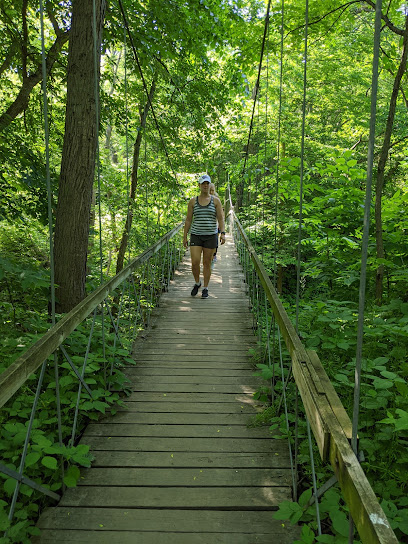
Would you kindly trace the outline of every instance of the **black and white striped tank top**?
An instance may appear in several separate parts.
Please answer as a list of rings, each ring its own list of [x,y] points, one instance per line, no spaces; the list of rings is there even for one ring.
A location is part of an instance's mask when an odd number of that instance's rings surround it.
[[[217,226],[217,215],[213,196],[211,196],[211,199],[208,205],[204,206],[200,205],[198,201],[198,196],[196,199],[193,210],[193,218],[191,230],[191,233],[197,235],[208,235],[217,234],[218,231]]]

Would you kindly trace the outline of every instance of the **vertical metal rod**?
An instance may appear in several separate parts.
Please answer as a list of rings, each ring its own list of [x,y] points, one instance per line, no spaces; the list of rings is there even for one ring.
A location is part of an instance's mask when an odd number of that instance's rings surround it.
[[[282,394],[283,396],[286,424],[288,435],[288,445],[291,470],[292,479],[293,495],[295,501],[297,497],[297,474],[295,474],[295,469],[293,461],[293,456],[291,442],[291,437],[288,412],[286,393],[284,388]],[[280,330],[278,326],[278,338],[279,354],[281,373],[281,379],[283,385],[285,382],[284,369],[282,351],[281,339]]]
[[[269,317],[268,308],[267,297],[264,289],[264,305],[265,309],[266,331],[266,345],[268,356],[268,367],[271,368],[271,362],[270,341],[270,336],[272,325],[269,321]],[[271,393],[271,402],[273,406],[275,399],[275,366],[273,362],[272,370],[273,374],[270,381]]]
[[[132,342],[134,342],[137,335],[137,326],[139,318],[141,311],[141,300],[142,286],[142,282],[144,278],[144,272],[143,270],[143,275],[141,281],[139,281],[139,286],[140,288],[139,295],[137,294],[137,290],[135,285],[133,276],[132,275],[131,280],[134,290],[137,301],[138,301],[136,311],[136,315],[134,329]]]
[[[23,450],[18,473],[20,477],[22,476],[30,440],[31,433],[33,425],[35,415],[39,399],[47,362],[45,360],[42,365],[35,396],[31,412],[28,426],[24,443]],[[21,484],[21,482],[17,481],[12,500],[9,513],[8,518],[11,521],[14,515],[14,513]]]
[[[262,344],[262,324],[260,304],[260,293],[259,295],[260,283],[259,276],[256,274],[257,279],[256,286],[257,311],[258,331],[258,338],[260,346],[261,348]]]
[[[171,244],[170,246],[170,242],[169,240],[170,256],[168,263],[168,267],[167,286],[167,290],[169,290],[170,283],[171,277],[171,273],[173,254],[173,248]]]
[[[312,473],[313,489],[313,493],[315,498],[316,510],[316,517],[318,529],[318,533],[319,537],[322,534],[321,529],[320,515],[319,500],[317,492],[317,487],[315,470],[313,450],[312,439],[311,435],[310,424],[308,418],[306,417],[307,424],[307,428],[309,447],[309,452],[310,456]]]
[[[79,381],[77,399],[75,411],[71,436],[70,443],[71,448],[74,444],[77,424],[78,415],[79,411],[79,406],[82,389],[82,383],[83,382]],[[89,338],[88,342],[81,373],[82,379],[84,379],[86,367],[91,345],[96,317],[97,311],[95,307]]]
[[[295,452],[294,457],[295,461],[294,462],[294,472],[295,476],[294,495],[294,500],[297,501],[297,493],[298,495],[297,487],[297,483],[298,461],[298,427],[299,405],[299,394],[296,386],[295,397],[295,444],[294,448]]]

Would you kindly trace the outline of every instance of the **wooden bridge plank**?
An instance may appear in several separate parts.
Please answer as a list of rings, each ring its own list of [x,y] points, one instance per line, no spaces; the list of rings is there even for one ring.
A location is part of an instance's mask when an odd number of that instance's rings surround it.
[[[190,365],[182,366],[177,364],[173,366],[164,367],[138,364],[137,368],[129,367],[125,371],[127,377],[132,378],[133,376],[138,377],[149,377],[153,378],[166,377],[190,377],[192,378],[197,377],[200,381],[204,378],[210,378],[214,377],[218,378],[223,377],[231,377],[246,382],[246,378],[252,378],[254,369],[231,366],[228,368],[213,367],[207,368],[197,367],[193,367]]]
[[[177,351],[177,355],[186,356],[198,356],[202,358],[208,357],[210,352],[215,352],[218,357],[231,355],[234,356],[238,355],[247,356],[249,347],[237,345],[230,347],[222,345],[212,345],[177,343],[175,347]],[[148,354],[166,356],[172,354],[169,347],[165,345],[160,345],[158,346],[153,344],[144,346],[141,352],[142,355]],[[174,349],[173,353],[176,354]]]
[[[80,486],[74,490],[68,489],[64,494],[60,502],[60,506],[111,508],[170,508],[230,510],[276,510],[280,502],[291,499],[291,491],[289,487],[240,487],[238,492],[235,488],[221,487],[194,488],[186,487],[117,487],[110,484],[108,494],[105,486]]]
[[[229,533],[225,532],[221,533],[211,532],[192,533],[168,532],[152,532],[126,531],[120,530],[120,544],[157,544],[163,541],[165,537],[165,544],[225,544],[229,543],[238,544],[271,544],[271,534],[259,534],[254,535],[239,533]],[[54,544],[58,542],[81,544],[111,544],[116,542],[118,532],[114,531],[105,531],[102,527],[98,530],[92,531],[60,530],[48,529],[43,530],[41,542],[45,544]],[[290,544],[294,541],[295,535],[293,529],[289,527],[286,532],[278,533],[279,526],[274,534],[278,540],[279,544]]]
[[[202,469],[207,467],[212,468],[233,468],[237,469],[248,468],[267,468],[271,470],[278,468],[290,468],[290,463],[288,457],[288,447],[282,441],[274,443],[274,450],[272,454],[263,452],[192,452],[188,451],[176,452],[155,452],[113,451],[93,451],[94,458],[93,467],[145,467],[168,468],[175,467],[182,468],[197,467]]]
[[[153,486],[158,487],[169,486],[192,487],[218,487],[222,486],[235,487],[275,487],[291,485],[291,470],[282,468],[270,469],[253,468],[249,469],[223,468],[181,468],[170,470],[166,468],[118,468],[90,468],[83,472],[79,485],[84,486]]]
[[[174,367],[187,366],[193,368],[232,368],[230,367],[246,369],[251,368],[248,362],[248,354],[240,355],[224,354],[220,356],[216,354],[211,354],[211,359],[198,355],[184,355],[180,354],[174,355],[167,355],[164,361],[162,356],[158,355],[135,352],[134,355],[136,361],[136,365],[128,368],[134,368],[143,365],[152,366],[153,363],[157,363],[164,368],[167,367]]]
[[[121,437],[120,441],[112,437],[98,437],[89,435],[81,441],[89,445],[93,450],[116,451],[130,451],[134,452],[141,451],[160,451],[175,452],[180,451],[203,452],[214,452],[214,453],[239,451],[243,453],[246,452],[269,452],[273,455],[275,448],[275,441],[279,442],[279,440],[270,439],[226,438],[219,437],[213,438],[195,438],[197,437],[183,438],[139,437]]]
[[[113,423],[117,424],[128,423],[134,423],[151,425],[162,424],[173,424],[180,425],[184,424],[195,425],[235,425],[246,426],[250,421],[250,416],[246,413],[201,413],[193,413],[190,411],[186,413],[172,412],[162,412],[158,413],[152,412],[132,412],[129,411],[117,413],[113,416],[102,419],[102,423]],[[193,409],[193,405],[191,405],[191,410]]]
[[[96,423],[88,425],[83,436],[127,437],[132,437],[193,438],[217,438],[221,437],[226,438],[265,438],[266,434],[264,428],[249,428],[245,425],[202,425],[186,424],[182,425],[176,424],[142,424],[134,423],[130,424],[122,423]]]
[[[160,533],[180,533],[180,527],[182,523],[184,531],[196,534],[218,533],[235,535],[241,533],[249,536],[251,543],[255,531],[260,534],[277,535],[276,542],[280,542],[280,535],[289,535],[293,536],[298,532],[288,527],[282,527],[282,522],[273,522],[270,511],[245,511],[244,516],[241,512],[225,511],[169,509],[137,509],[107,508],[102,510],[98,508],[84,508],[60,507],[60,514],[55,511],[59,508],[49,508],[42,517],[39,524],[40,528],[71,530],[81,528],[102,533],[109,530],[134,531],[140,532],[149,531],[153,528]]]
[[[152,392],[175,393],[218,393],[239,394],[243,393],[253,395],[256,391],[256,387],[247,386],[236,384],[210,384],[174,383],[157,383],[159,384],[138,382],[134,384],[131,388],[136,396],[140,392]]]
[[[177,336],[178,337],[191,337],[200,340],[203,335],[201,332],[192,330],[187,328],[183,328],[174,323],[172,328],[155,329],[155,338],[161,338]],[[240,341],[241,338],[253,340],[253,332],[243,328],[243,331],[238,334],[234,330],[227,331],[218,329],[218,328],[205,333],[203,336],[215,341],[225,338],[229,340]],[[141,334],[139,338],[144,338],[148,336],[148,334],[145,335]]]
[[[231,347],[232,343],[237,343],[244,348],[248,345],[248,349],[255,346],[252,334],[252,338],[248,335],[239,339],[239,335],[230,335],[224,334],[223,336],[211,337],[206,334],[184,335],[182,338],[181,335],[168,335],[158,334],[155,338],[149,341],[146,340],[142,345],[142,349],[147,349],[153,346],[157,346],[160,340],[160,345],[167,346],[171,349],[174,347],[193,346],[225,346]]]
[[[260,404],[253,399],[252,394],[241,393],[237,394],[219,393],[189,393],[171,392],[167,393],[155,392],[137,392],[130,395],[129,400],[141,402],[166,402],[170,401],[175,402],[216,402],[233,403]]]
[[[236,377],[235,375],[219,375],[217,370],[209,375],[200,376],[194,375],[174,375],[174,372],[168,375],[148,375],[144,374],[135,378],[133,385],[135,390],[138,386],[138,385],[143,383],[147,385],[156,384],[154,385],[163,384],[167,385],[174,384],[198,384],[196,383],[212,385],[219,383],[219,378],[222,376],[222,383],[228,385],[238,385],[242,388],[242,377]],[[246,373],[245,376],[245,386],[250,386],[255,387],[259,386],[259,378],[255,378],[250,374]]]
[[[251,403],[209,402],[181,402],[183,401],[174,402],[168,401],[166,396],[161,402],[137,401],[127,401],[125,407],[119,406],[117,412],[144,412],[148,410],[152,413],[164,412],[193,414],[197,413],[218,414],[235,414],[239,413],[254,414],[258,411],[262,411],[262,404],[255,401]]]

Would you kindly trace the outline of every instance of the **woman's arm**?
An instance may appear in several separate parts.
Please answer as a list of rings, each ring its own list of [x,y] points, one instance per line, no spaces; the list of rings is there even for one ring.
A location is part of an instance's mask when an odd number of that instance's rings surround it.
[[[194,202],[194,198],[191,198],[188,204],[187,214],[184,227],[184,233],[183,244],[186,249],[188,246],[187,236],[191,226],[193,216]]]

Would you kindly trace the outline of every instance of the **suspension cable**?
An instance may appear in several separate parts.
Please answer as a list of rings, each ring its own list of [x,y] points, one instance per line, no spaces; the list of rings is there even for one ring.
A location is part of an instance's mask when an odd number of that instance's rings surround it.
[[[275,198],[275,211],[274,234],[274,255],[273,268],[274,286],[277,290],[277,265],[276,261],[277,249],[277,233],[278,211],[279,186],[280,168],[280,156],[281,134],[282,106],[283,71],[284,36],[285,6],[284,0],[282,0],[281,7],[281,30],[280,53],[280,73],[279,96],[278,124],[277,145],[276,183]]]
[[[378,82],[378,75],[379,53],[381,25],[381,16],[382,0],[377,0],[376,5],[375,25],[373,59],[372,80],[371,106],[370,129],[368,149],[366,191],[364,210],[364,222],[362,242],[361,273],[360,277],[358,325],[356,358],[354,400],[352,430],[352,448],[357,456],[357,438],[361,373],[362,350],[364,331],[364,315],[368,248],[369,236],[372,182],[375,136],[376,113]]]
[[[56,304],[55,289],[55,269],[54,254],[53,231],[52,196],[52,191],[50,177],[50,167],[49,152],[50,144],[48,115],[47,82],[46,60],[45,49],[44,14],[43,0],[40,0],[40,14],[41,36],[42,72],[42,83],[43,105],[45,152],[46,166],[46,181],[48,208],[49,249],[50,255],[50,283],[51,305],[51,321],[54,326],[56,322],[55,309]],[[61,407],[59,385],[59,371],[57,353],[54,353],[54,364],[55,386],[56,400],[57,422],[59,444],[62,445],[62,422]]]
[[[103,282],[103,255],[102,232],[101,184],[100,160],[99,131],[100,118],[99,113],[99,86],[98,73],[99,75],[98,64],[99,55],[97,50],[98,40],[96,22],[96,0],[93,0],[93,22],[92,26],[93,34],[94,56],[94,74],[95,114],[96,136],[96,153],[97,175],[98,199],[99,240],[100,277],[101,285]],[[102,343],[104,366],[104,376],[105,388],[107,379],[106,372],[105,332],[104,312],[104,301],[101,302],[101,319]]]
[[[149,247],[149,216],[148,193],[148,178],[147,155],[147,122],[146,124],[145,130],[144,147],[144,156],[145,178],[145,193],[146,215],[146,247]]]
[[[131,46],[141,78],[143,85],[152,113],[155,123],[157,129],[161,140],[163,145],[164,150],[172,172],[174,177],[174,183],[176,182],[177,178],[170,159],[167,149],[155,112],[149,93],[140,62],[137,54],[132,35],[130,32],[129,26],[125,11],[121,0],[119,0],[119,4],[123,19],[129,38]]]
[[[264,233],[265,230],[265,210],[266,188],[266,180],[267,172],[269,172],[269,168],[267,166],[267,150],[268,128],[268,121],[269,123],[268,114],[269,88],[269,42],[270,28],[268,24],[267,39],[266,69],[266,80],[265,103],[265,118],[264,141],[264,164],[263,173],[262,196],[262,232]],[[261,258],[263,264],[264,262],[264,257],[265,245],[263,242],[262,247]],[[263,235],[264,240],[264,234]]]
[[[307,73],[308,49],[308,35],[309,9],[309,2],[306,0],[305,13],[305,25],[304,40],[305,44],[304,49],[304,62],[303,89],[302,118],[301,152],[300,172],[299,203],[299,217],[298,240],[297,265],[297,276],[296,299],[296,332],[299,333],[298,327],[299,315],[300,283],[301,253],[303,211],[303,189],[304,167],[305,130],[306,110]]]
[[[304,53],[303,95],[302,114],[301,156],[300,168],[299,205],[298,251],[297,260],[297,278],[296,301],[296,331],[299,335],[299,314],[300,292],[300,278],[301,256],[302,228],[303,202],[304,157],[305,151],[305,133],[306,111],[307,72],[308,50],[308,35],[309,13],[309,1],[305,0],[305,12]],[[312,438],[311,437],[309,420],[307,418],[307,423],[309,450],[312,473],[313,491],[315,499],[316,511],[318,530],[318,534],[321,535],[321,529],[318,497],[317,492],[317,485],[314,461]],[[296,408],[295,432],[295,439],[296,443],[295,450],[295,468],[297,464],[298,420],[298,412]],[[298,407],[298,389],[296,389],[296,407]]]
[[[127,47],[126,32],[126,28],[124,28],[123,38],[124,44],[124,71],[125,101],[125,136],[126,158],[126,179],[127,201],[127,217],[129,217],[130,211],[130,186],[129,163],[129,122],[128,99],[128,91],[127,68]],[[128,240],[127,247],[128,259],[130,263],[130,256],[131,256],[129,239],[130,237],[130,225],[128,220],[127,223],[127,236]]]
[[[95,109],[96,140],[96,153],[97,175],[98,199],[99,230],[99,245],[100,267],[100,280],[103,284],[103,260],[102,237],[102,221],[101,198],[101,186],[100,163],[99,131],[99,123],[100,119],[99,112],[99,96],[98,65],[98,40],[96,24],[96,0],[93,0],[93,34],[94,56],[94,87]]]
[[[244,174],[248,157],[249,151],[249,147],[252,131],[255,111],[260,83],[260,78],[262,67],[263,58],[266,39],[269,22],[269,16],[270,10],[271,0],[268,3],[264,26],[264,31],[261,49],[257,80],[255,87],[255,93],[251,119],[246,150],[242,175]]]

